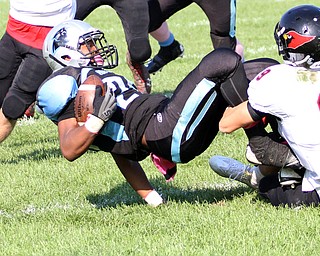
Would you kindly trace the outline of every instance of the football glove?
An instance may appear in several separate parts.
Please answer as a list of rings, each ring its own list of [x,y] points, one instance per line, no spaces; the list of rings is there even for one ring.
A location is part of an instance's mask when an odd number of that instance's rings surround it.
[[[102,95],[102,88],[99,86],[96,87],[95,97],[93,102],[93,106],[94,110],[93,115],[99,118],[104,122],[107,122],[111,117],[115,111],[116,109],[116,101],[115,96],[112,90],[107,86],[106,87],[106,91],[105,95]]]

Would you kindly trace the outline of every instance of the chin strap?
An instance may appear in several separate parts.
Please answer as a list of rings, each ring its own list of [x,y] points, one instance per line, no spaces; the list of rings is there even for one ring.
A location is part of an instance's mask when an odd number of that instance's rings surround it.
[[[316,71],[320,71],[320,61],[319,61],[312,63],[312,59],[313,60],[310,56],[311,55],[307,55],[305,58],[299,61],[297,61],[293,62],[288,60],[284,60],[284,63],[292,66],[299,67],[303,67],[312,70]]]
[[[309,64],[307,63],[311,61],[309,60],[312,59],[310,55],[305,56],[303,59],[299,60],[295,60],[294,55],[295,55],[294,53],[290,53],[289,55],[290,57],[289,60],[284,60],[284,63],[290,65],[298,67],[306,67],[306,66],[310,67],[311,63]],[[291,60],[290,59],[293,59],[293,61]]]
[[[310,69],[318,71],[320,70],[320,61],[316,61],[318,62],[314,62],[311,66],[310,64]]]

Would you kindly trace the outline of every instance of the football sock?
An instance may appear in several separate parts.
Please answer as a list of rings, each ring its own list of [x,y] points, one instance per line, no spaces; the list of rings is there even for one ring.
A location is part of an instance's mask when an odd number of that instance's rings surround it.
[[[174,39],[175,39],[173,34],[171,32],[170,35],[168,39],[162,42],[159,42],[160,47],[166,47],[171,45],[174,41]]]
[[[258,166],[256,166],[252,168],[254,168],[254,169],[252,173],[251,181],[250,181],[253,186],[257,186],[258,187],[260,181],[264,176],[261,172]]]

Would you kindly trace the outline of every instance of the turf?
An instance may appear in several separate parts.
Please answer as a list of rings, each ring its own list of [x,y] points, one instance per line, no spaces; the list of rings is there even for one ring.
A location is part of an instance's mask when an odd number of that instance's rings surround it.
[[[316,255],[319,243],[319,217],[320,213],[318,208],[275,208],[260,198],[255,191],[237,182],[221,178],[210,170],[208,163],[210,156],[217,154],[226,155],[245,161],[244,152],[247,141],[242,131],[238,131],[230,135],[219,134],[207,151],[188,164],[180,165],[175,180],[168,184],[148,159],[141,162],[154,187],[168,200],[166,204],[158,208],[151,208],[142,201],[125,181],[113,162],[109,154],[101,152],[89,152],[75,162],[69,162],[62,157],[59,148],[56,126],[37,113],[35,120],[21,121],[8,139],[0,145],[0,255],[204,255]],[[197,5],[193,4],[169,19],[169,25],[176,38],[185,46],[185,55],[164,68],[162,72],[152,76],[154,93],[171,93],[179,82],[187,75],[212,48],[207,18]],[[304,1],[290,0],[255,1],[238,0],[237,35],[245,47],[245,56],[247,60],[258,57],[269,57],[280,60],[273,38],[273,27],[283,12],[292,6],[305,3]],[[110,43],[117,45],[120,56],[120,65],[114,70],[131,78],[131,74],[125,63],[126,44],[120,22],[114,11],[107,7],[100,7],[85,20],[104,31]],[[0,3],[0,32],[5,30],[9,1],[2,1]],[[152,47],[155,54],[158,50],[158,44],[151,38]],[[311,3],[320,5],[320,0]]]

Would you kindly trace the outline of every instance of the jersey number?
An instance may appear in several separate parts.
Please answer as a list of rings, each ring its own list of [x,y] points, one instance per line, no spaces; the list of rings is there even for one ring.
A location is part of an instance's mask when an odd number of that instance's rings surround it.
[[[256,79],[257,81],[262,80],[260,79],[271,71],[270,69],[267,69],[265,70],[256,77]]]

